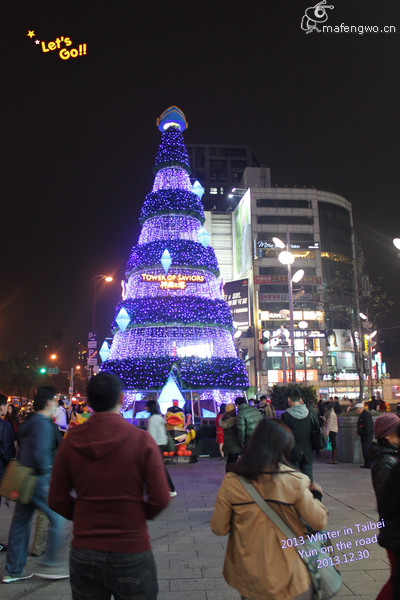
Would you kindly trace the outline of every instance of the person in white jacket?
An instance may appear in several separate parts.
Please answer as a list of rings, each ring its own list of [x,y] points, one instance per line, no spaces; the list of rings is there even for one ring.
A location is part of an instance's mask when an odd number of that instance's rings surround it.
[[[160,412],[158,402],[154,400],[149,400],[146,406],[146,410],[151,413],[147,421],[147,432],[151,435],[158,446],[162,455],[166,447],[168,440],[166,430],[165,422]],[[177,494],[175,487],[165,465],[164,465],[170,491],[169,493],[170,497],[175,497]]]
[[[328,464],[337,464],[337,455],[338,455],[336,443],[336,438],[338,430],[338,425],[337,416],[334,409],[334,403],[328,402],[326,406],[325,421],[325,425],[324,432],[326,437],[330,440],[332,448],[331,457],[329,461],[328,459]]]

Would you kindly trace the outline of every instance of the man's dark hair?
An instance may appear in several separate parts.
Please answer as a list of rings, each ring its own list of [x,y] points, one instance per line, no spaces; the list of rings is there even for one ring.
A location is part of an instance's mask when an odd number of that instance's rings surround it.
[[[2,406],[8,404],[8,400],[7,396],[1,393],[0,394],[0,406]]]
[[[245,404],[247,403],[245,398],[243,397],[237,397],[235,400],[236,407],[237,406],[241,406],[239,405]]]
[[[266,400],[267,400],[267,396],[265,395],[261,395],[259,399],[259,402]]]
[[[290,429],[282,421],[275,419],[262,419],[257,426],[250,440],[250,442],[242,457],[235,467],[233,472],[246,478],[255,480],[261,472],[270,471],[277,471],[280,463],[289,464],[289,458],[290,452],[294,445],[294,436]]]
[[[34,397],[34,404],[33,402],[34,411],[36,412],[44,410],[46,405],[48,401],[52,399],[57,395],[57,391],[54,387],[46,385],[39,387]]]
[[[146,404],[146,406],[151,416],[156,414],[160,414],[160,409],[157,401],[155,400],[148,400]]]
[[[292,402],[300,402],[301,398],[301,393],[298,387],[292,387],[289,392],[288,396]]]
[[[91,378],[87,388],[88,402],[94,412],[105,412],[113,410],[118,404],[122,386],[121,381],[118,376],[107,373],[99,373],[99,374]]]
[[[60,398],[59,398],[58,402],[59,406],[65,407],[64,406],[64,400]]]

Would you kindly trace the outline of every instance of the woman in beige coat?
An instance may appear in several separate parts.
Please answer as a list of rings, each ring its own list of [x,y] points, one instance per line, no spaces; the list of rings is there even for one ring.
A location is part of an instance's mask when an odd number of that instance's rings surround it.
[[[212,531],[217,535],[229,535],[223,572],[226,582],[239,591],[243,598],[254,600],[307,600],[312,598],[312,587],[308,571],[296,549],[302,550],[301,537],[306,535],[307,529],[302,519],[314,530],[324,529],[327,522],[327,510],[321,502],[322,492],[319,487],[311,483],[308,477],[288,465],[288,457],[294,442],[293,433],[280,421],[263,419],[256,428],[249,445],[233,472],[226,475],[219,490],[213,515],[210,523]],[[287,547],[286,538],[252,499],[241,484],[238,475],[248,478],[262,496],[295,533],[298,546]]]

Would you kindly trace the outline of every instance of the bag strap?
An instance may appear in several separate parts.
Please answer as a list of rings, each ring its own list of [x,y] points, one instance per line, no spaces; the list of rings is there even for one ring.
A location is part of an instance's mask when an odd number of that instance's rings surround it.
[[[254,501],[259,507],[270,519],[280,530],[287,538],[293,538],[297,536],[284,521],[269,505],[262,497],[253,485],[248,481],[241,476],[237,476],[240,482],[251,497]]]

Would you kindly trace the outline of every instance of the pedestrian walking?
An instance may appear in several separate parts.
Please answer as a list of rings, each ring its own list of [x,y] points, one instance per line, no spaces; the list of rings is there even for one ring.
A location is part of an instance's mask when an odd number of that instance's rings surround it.
[[[14,433],[11,425],[5,419],[8,408],[8,398],[4,394],[0,394],[0,482],[4,474],[5,470],[8,463],[15,455]],[[0,542],[0,552],[7,552],[7,544]],[[0,497],[0,507],[1,505],[1,495]]]
[[[293,466],[309,477],[312,482],[313,478],[313,459],[312,436],[312,421],[310,412],[302,402],[301,393],[297,387],[292,387],[289,393],[288,401],[289,407],[281,416],[281,420],[290,428],[294,436],[295,444],[291,452],[290,459]]]
[[[31,528],[32,516],[36,509],[43,510],[50,522],[46,551],[46,560],[38,564],[34,574],[47,579],[60,579],[68,577],[68,572],[61,561],[60,554],[64,541],[64,519],[48,507],[48,498],[49,484],[52,465],[51,447],[53,438],[53,428],[52,421],[57,405],[56,390],[50,386],[44,386],[39,388],[34,398],[34,413],[19,428],[19,450],[18,459],[22,465],[33,468],[37,474],[37,483],[30,503],[26,504],[16,503],[15,509],[9,533],[9,543],[4,574],[2,579],[3,583],[10,583],[32,577],[33,573],[25,569]]]
[[[169,503],[169,491],[162,458],[158,447],[149,433],[133,426],[124,420],[120,414],[123,398],[121,390],[121,382],[117,376],[105,372],[91,378],[87,388],[88,400],[94,413],[86,423],[70,430],[61,445],[56,457],[49,493],[49,503],[51,508],[74,522],[72,546],[70,556],[70,580],[73,600],[84,600],[98,598],[110,598],[111,594],[118,600],[122,598],[156,600],[158,589],[155,560],[152,553],[146,521],[155,518]]]
[[[373,420],[371,415],[365,408],[363,402],[357,402],[354,407],[358,415],[359,415],[357,423],[357,433],[360,438],[362,449],[364,464],[360,468],[370,468],[368,456],[368,445],[372,442],[373,436]]]
[[[307,531],[306,522],[316,531],[326,527],[327,521],[327,510],[321,502],[322,489],[311,483],[308,477],[289,466],[289,453],[294,444],[293,434],[282,422],[270,419],[262,419],[255,431],[246,450],[232,473],[226,474],[219,490],[210,526],[214,534],[221,536],[229,535],[223,570],[224,579],[246,599],[257,600],[292,600],[297,599],[310,600],[314,597],[309,573],[295,547],[283,548],[281,531],[257,505],[242,485],[239,476],[249,480],[260,495],[270,505],[298,536],[305,536]]]
[[[67,412],[64,406],[64,401],[60,398],[58,401],[58,406],[55,413],[54,420],[54,421],[60,429],[64,432],[67,430]]]
[[[335,405],[331,403],[326,403],[325,424],[324,432],[326,437],[330,441],[332,449],[330,459],[326,462],[329,464],[337,464],[338,451],[337,450],[336,439],[338,431],[338,427],[337,414],[335,409]]]
[[[220,409],[215,421],[216,427],[216,439],[221,457],[221,460],[224,460],[225,456],[223,451],[224,435],[224,431],[220,425],[220,420],[223,414],[225,414],[226,406],[225,404],[221,404]]]
[[[4,420],[8,422],[11,426],[12,427],[14,432],[14,436],[17,437],[17,435],[19,424],[19,417],[18,415],[19,411],[18,407],[13,404],[8,404],[7,408],[7,412],[4,418]]]
[[[48,535],[49,519],[45,513],[42,510],[38,509],[37,514],[35,529],[32,545],[31,556],[38,557],[45,553],[46,544]],[[55,422],[51,422],[52,426],[53,436],[51,446],[52,465],[54,462],[54,458],[63,438],[59,428]]]
[[[260,400],[258,405],[258,409],[263,418],[275,418],[275,408],[272,406],[271,399],[264,395],[260,397]]]
[[[226,457],[226,473],[232,470],[237,462],[239,457],[243,450],[242,446],[239,440],[239,435],[237,427],[237,422],[235,406],[232,402],[226,405],[225,413],[220,420],[220,425],[223,430],[224,434],[223,452]]]
[[[160,412],[158,402],[154,400],[149,400],[146,405],[146,410],[151,413],[147,420],[147,430],[154,440],[159,448],[162,456],[163,456],[163,452],[167,450],[168,438],[166,431],[166,426],[165,421]],[[175,487],[165,464],[164,467],[169,487],[169,493],[170,497],[175,497],[177,494]]]
[[[399,454],[400,436],[400,418],[392,413],[385,413],[377,418],[374,425],[374,433],[377,441],[370,444],[368,454],[371,467],[372,482],[376,496],[380,520],[384,519],[385,527],[379,530],[378,543],[386,549],[391,569],[391,576],[378,595],[377,600],[392,600],[400,598],[400,484]]]
[[[246,401],[244,397],[236,397],[235,402],[238,409],[237,416],[237,427],[239,435],[239,440],[242,446],[245,447],[249,444],[250,439],[258,423],[263,418],[259,412],[254,406],[250,406]]]

